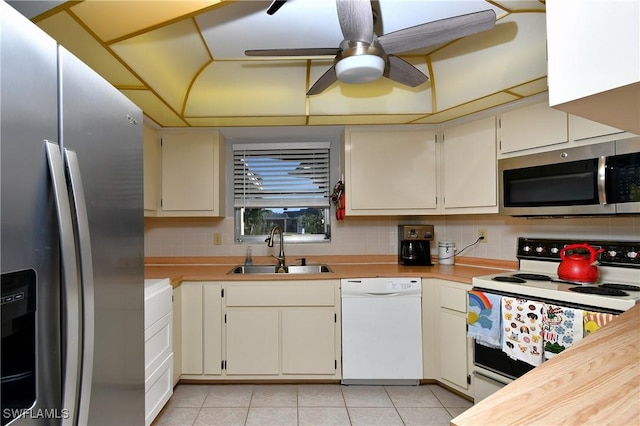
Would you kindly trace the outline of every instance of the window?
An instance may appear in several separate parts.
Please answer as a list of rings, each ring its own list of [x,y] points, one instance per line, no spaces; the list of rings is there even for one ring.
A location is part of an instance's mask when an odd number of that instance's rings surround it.
[[[237,144],[233,145],[234,204],[236,241],[241,242],[263,243],[273,226],[279,226],[284,232],[286,242],[312,242],[329,241],[328,233],[330,205],[329,143]]]

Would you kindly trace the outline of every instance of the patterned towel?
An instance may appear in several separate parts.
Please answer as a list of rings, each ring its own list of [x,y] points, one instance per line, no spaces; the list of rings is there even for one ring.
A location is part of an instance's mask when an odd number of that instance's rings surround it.
[[[543,357],[542,339],[541,335],[542,329],[543,303],[509,297],[502,297],[502,304],[503,334],[502,350],[513,359],[520,360],[534,366],[541,364]]]
[[[617,315],[607,313],[584,311],[584,312],[583,320],[584,324],[584,336],[585,336],[598,330],[606,324],[611,321],[617,317]]]
[[[545,304],[543,316],[543,332],[544,350],[545,358],[550,358],[582,340],[583,336],[583,310],[549,304]]]
[[[497,348],[501,348],[501,319],[500,315],[501,307],[501,296],[474,290],[468,292],[469,309],[468,316],[468,337],[473,338],[480,344],[491,347]]]

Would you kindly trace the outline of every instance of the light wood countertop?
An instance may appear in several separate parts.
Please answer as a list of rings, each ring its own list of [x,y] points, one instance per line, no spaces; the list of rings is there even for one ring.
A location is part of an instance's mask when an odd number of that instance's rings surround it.
[[[466,258],[457,261],[456,265],[410,266],[398,265],[396,256],[377,255],[379,256],[307,256],[307,264],[328,264],[333,272],[318,274],[274,274],[228,275],[227,273],[235,266],[243,263],[244,257],[201,257],[145,258],[145,278],[169,278],[174,286],[183,281],[254,281],[335,279],[348,278],[416,276],[423,278],[437,278],[471,284],[473,277],[497,273],[504,270],[517,270],[517,261],[497,261],[475,258]],[[268,257],[253,257],[254,264],[274,264],[273,259]]]
[[[450,422],[454,426],[508,425],[640,425],[640,304],[636,306],[578,344],[563,352],[467,410]]]

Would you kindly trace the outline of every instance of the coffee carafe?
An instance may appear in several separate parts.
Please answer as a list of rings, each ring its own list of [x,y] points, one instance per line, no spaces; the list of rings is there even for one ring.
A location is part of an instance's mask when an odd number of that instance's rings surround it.
[[[398,230],[398,263],[404,265],[414,265],[418,266],[425,265],[432,265],[430,251],[430,243],[433,239],[434,229],[433,225],[399,225]]]

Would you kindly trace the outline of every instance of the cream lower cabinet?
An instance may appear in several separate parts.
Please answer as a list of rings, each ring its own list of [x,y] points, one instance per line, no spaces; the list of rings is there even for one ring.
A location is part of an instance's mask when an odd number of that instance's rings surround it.
[[[393,215],[438,214],[437,195],[437,164],[435,132],[430,130],[382,129],[365,129],[346,129],[344,136],[344,159],[346,206],[346,215]]]
[[[179,286],[173,289],[173,319],[172,317],[173,325],[173,335],[172,340],[173,348],[173,376],[172,381],[174,386],[177,384],[182,373],[182,286]]]
[[[463,214],[498,213],[496,133],[496,118],[492,116],[446,129],[441,146],[441,184],[442,214]]]
[[[222,285],[214,282],[183,282],[181,286],[182,295],[182,325],[181,329],[182,345],[182,378],[209,378],[213,376],[220,376],[222,372]]]
[[[263,378],[340,379],[339,280],[322,281],[289,281],[277,283],[253,282],[229,283],[225,289],[226,316],[225,333],[226,338],[225,375],[229,378]]]
[[[467,291],[471,287],[466,284],[437,279],[428,279],[426,285],[432,286],[432,299],[430,308],[434,310],[433,321],[433,341],[434,373],[436,380],[450,387],[472,397],[472,391],[470,371],[472,371],[472,340],[467,337]]]

